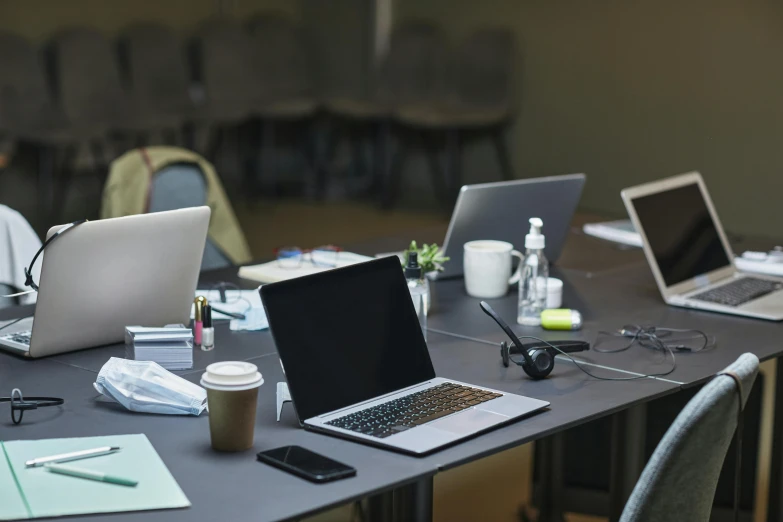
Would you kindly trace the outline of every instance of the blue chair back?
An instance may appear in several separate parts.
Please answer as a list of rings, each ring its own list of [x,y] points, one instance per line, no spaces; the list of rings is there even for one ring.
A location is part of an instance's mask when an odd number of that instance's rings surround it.
[[[149,212],[157,212],[205,205],[207,200],[207,187],[205,178],[198,165],[178,163],[167,166],[156,173],[151,184],[150,191]],[[207,238],[201,269],[206,270],[221,268],[232,266],[231,262],[225,254],[217,248],[211,240]]]

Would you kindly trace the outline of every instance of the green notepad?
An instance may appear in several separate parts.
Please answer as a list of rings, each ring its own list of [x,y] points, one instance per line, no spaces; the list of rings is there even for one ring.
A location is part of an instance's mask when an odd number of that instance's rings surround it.
[[[7,520],[74,515],[189,507],[190,503],[145,435],[144,434],[111,436],[0,442],[0,520]],[[27,468],[25,462],[35,458],[95,448],[104,446],[118,446],[122,449],[114,453],[70,462],[73,466],[107,473],[138,481],[138,486],[130,487],[52,473],[43,467]]]

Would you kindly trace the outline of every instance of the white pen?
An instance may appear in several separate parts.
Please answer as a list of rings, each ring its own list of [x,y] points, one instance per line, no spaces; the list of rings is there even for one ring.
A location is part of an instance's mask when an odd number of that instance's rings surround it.
[[[27,467],[34,467],[41,466],[47,463],[58,463],[98,456],[112,453],[121,449],[120,447],[108,446],[96,448],[51,456],[38,458],[30,460],[25,463]]]

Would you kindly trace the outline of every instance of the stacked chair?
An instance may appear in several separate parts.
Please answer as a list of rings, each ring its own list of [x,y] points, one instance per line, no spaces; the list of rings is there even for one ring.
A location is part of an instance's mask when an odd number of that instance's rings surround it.
[[[178,40],[171,30],[163,25],[147,23],[135,25],[127,29],[121,37],[119,49],[125,82],[129,87],[129,93],[135,116],[136,145],[146,145],[153,141],[159,144],[179,145],[184,143],[183,133],[186,125],[195,118],[195,107],[189,90],[190,76],[183,51]]]
[[[281,181],[280,150],[287,144],[294,150],[306,194],[322,196],[328,183],[326,167],[330,146],[348,135],[353,149],[353,171],[367,172],[364,142],[372,140],[372,174],[364,178],[383,207],[395,205],[409,151],[414,145],[426,152],[433,189],[443,202],[450,203],[462,182],[460,160],[463,144],[479,136],[492,138],[504,178],[512,178],[512,170],[502,133],[513,116],[512,85],[516,49],[508,31],[485,29],[470,36],[452,50],[437,25],[426,21],[403,21],[393,32],[388,52],[373,69],[370,88],[360,94],[323,97],[316,92],[313,56],[302,27],[286,16],[272,11],[243,21],[222,17],[206,20],[184,44],[171,29],[158,23],[138,23],[123,30],[115,42],[91,28],[73,27],[54,35],[41,50],[16,35],[0,34],[0,139],[3,143],[22,142],[38,150],[38,204],[42,222],[58,221],[77,165],[88,165],[102,183],[110,161],[123,151],[138,146],[173,145],[200,151],[214,163],[228,132],[237,138],[237,162],[244,174],[245,194],[254,197],[262,186],[274,193]]]
[[[316,112],[319,107],[314,92],[309,61],[304,38],[299,28],[287,17],[275,13],[254,17],[247,26],[251,35],[257,71],[259,75],[259,102],[253,109],[253,114],[259,119],[260,129],[255,125],[251,149],[262,151],[260,159],[255,153],[250,159],[247,176],[251,179],[251,189],[256,190],[256,173],[260,170],[271,189],[275,189],[279,168],[276,154],[279,130],[285,126],[293,132],[295,143],[301,152],[299,157],[305,159],[305,167],[308,172],[308,190],[312,193],[322,193],[324,181],[320,174],[322,169],[315,157],[315,140],[312,134]]]

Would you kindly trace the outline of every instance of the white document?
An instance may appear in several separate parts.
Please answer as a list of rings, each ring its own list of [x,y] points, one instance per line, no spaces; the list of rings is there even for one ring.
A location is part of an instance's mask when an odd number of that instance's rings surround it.
[[[290,268],[282,267],[276,260],[262,264],[240,267],[238,273],[239,277],[256,281],[263,283],[272,283],[321,272],[332,269],[352,265],[358,263],[372,260],[374,258],[349,252],[340,252],[337,261],[337,267],[328,267],[316,265],[305,258],[297,268]]]

